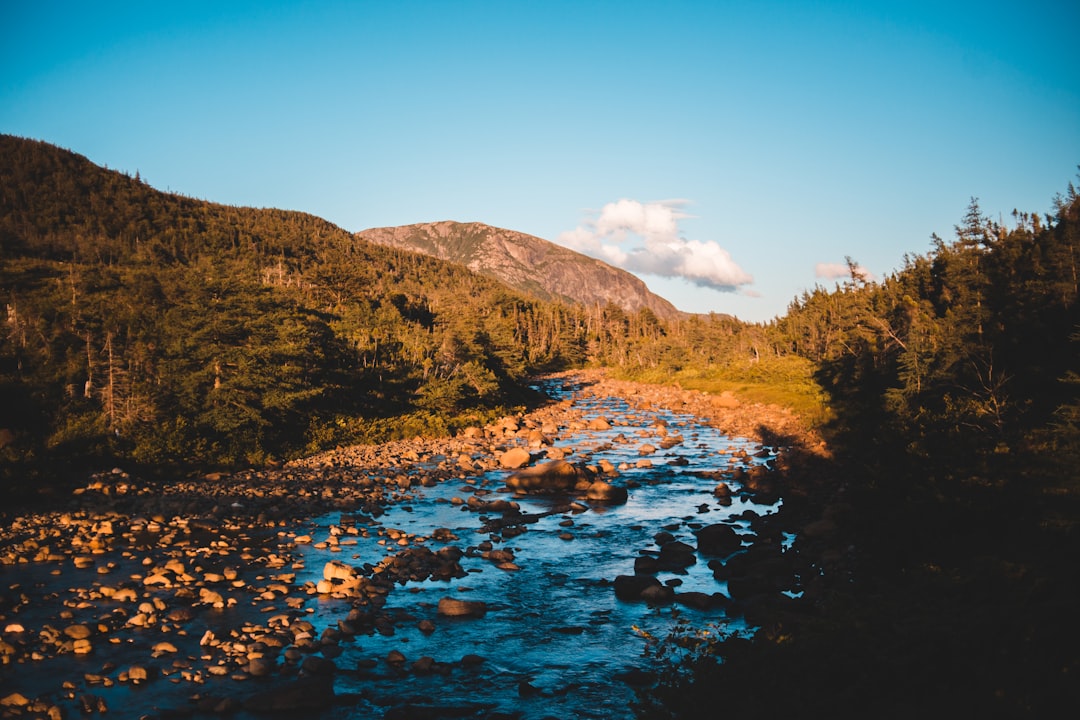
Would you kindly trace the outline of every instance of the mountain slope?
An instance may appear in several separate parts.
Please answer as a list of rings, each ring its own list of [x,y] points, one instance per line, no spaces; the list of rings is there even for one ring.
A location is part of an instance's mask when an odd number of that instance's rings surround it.
[[[518,290],[546,300],[565,300],[588,306],[613,304],[633,313],[647,308],[659,317],[667,319],[684,316],[671,303],[650,291],[642,281],[627,272],[537,237],[480,223],[442,222],[369,229],[356,234],[362,239],[380,244],[414,251],[463,264],[476,272],[493,277]]]
[[[24,483],[31,464],[45,477],[58,477],[70,467],[137,462],[148,467],[208,467],[259,464],[359,440],[448,431],[457,421],[474,423],[524,400],[530,374],[582,362],[589,347],[584,309],[531,299],[457,263],[367,242],[316,216],[290,211],[233,207],[161,192],[138,179],[94,165],[86,157],[40,142],[0,134],[0,304],[6,315],[0,330],[0,495]]]

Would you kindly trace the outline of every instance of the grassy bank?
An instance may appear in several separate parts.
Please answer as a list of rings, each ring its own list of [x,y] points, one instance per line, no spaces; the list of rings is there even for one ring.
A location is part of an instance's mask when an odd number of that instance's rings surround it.
[[[826,394],[814,378],[815,364],[804,358],[791,355],[762,357],[754,361],[744,361],[706,367],[687,367],[675,371],[658,368],[620,374],[621,379],[657,384],[675,384],[684,389],[701,391],[716,395],[728,392],[745,402],[779,405],[790,409],[814,427],[819,427],[831,418],[831,413],[826,400]]]

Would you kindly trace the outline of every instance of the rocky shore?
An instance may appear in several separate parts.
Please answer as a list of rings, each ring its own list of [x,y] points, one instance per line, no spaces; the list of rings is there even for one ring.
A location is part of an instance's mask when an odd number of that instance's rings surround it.
[[[148,484],[118,469],[95,475],[60,509],[8,518],[0,533],[0,717],[171,717],[310,712],[360,701],[334,692],[335,674],[364,674],[378,665],[402,674],[483,677],[486,658],[466,652],[455,658],[407,657],[399,651],[346,668],[336,662],[358,636],[391,633],[404,623],[430,634],[442,623],[485,617],[484,602],[447,595],[438,601],[436,615],[422,620],[386,606],[389,596],[406,583],[465,577],[462,558],[482,558],[501,571],[514,572],[521,560],[503,543],[546,515],[565,515],[566,540],[572,540],[573,515],[601,505],[626,503],[625,469],[649,467],[659,448],[683,442],[681,430],[656,422],[652,437],[622,439],[637,446],[638,460],[617,467],[562,439],[620,423],[619,418],[588,418],[574,400],[561,400],[484,427],[468,427],[453,438],[413,440],[338,449],[275,468],[223,474],[165,484]],[[643,552],[632,573],[613,579],[613,591],[620,600],[706,608],[731,605],[748,616],[786,611],[798,571],[792,553],[781,553],[782,535],[775,515],[748,518],[757,538],[747,550],[729,525],[695,523],[696,547],[662,531],[655,534],[656,551]],[[741,494],[765,505],[800,493],[783,472],[792,454],[822,454],[826,448],[793,415],[779,408],[741,404],[736,398],[612,380],[599,372],[581,372],[552,379],[574,387],[577,397],[618,397],[644,416],[674,410],[731,436],[751,438],[763,446],[763,462],[707,475],[717,506]],[[450,503],[477,515],[489,540],[458,542],[451,528],[436,528],[423,537],[379,524],[388,507],[414,502],[416,487],[431,487],[450,480],[474,484],[468,497],[453,496]],[[680,592],[677,583],[660,583],[654,574],[694,563],[699,552],[729,593]],[[386,707],[384,717],[508,717],[484,705],[446,708],[410,702]],[[309,619],[313,602],[347,602],[351,609],[337,624],[319,627]],[[543,514],[522,512],[516,499],[537,491],[563,498]],[[317,537],[297,530],[303,520],[338,510],[341,519]],[[356,544],[376,542],[386,554],[376,561],[351,563]],[[299,549],[311,547],[341,556],[309,569]],[[490,489],[475,481],[491,471],[505,471],[505,487]],[[828,535],[828,517],[803,517],[811,535]],[[812,582],[803,582],[798,592],[813,594]],[[142,687],[158,688],[144,697]]]

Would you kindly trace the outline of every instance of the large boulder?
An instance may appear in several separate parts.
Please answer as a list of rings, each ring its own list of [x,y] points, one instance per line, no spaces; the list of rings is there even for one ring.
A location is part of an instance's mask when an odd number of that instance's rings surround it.
[[[506,485],[511,489],[524,492],[566,492],[574,490],[579,482],[591,480],[590,474],[587,470],[565,460],[553,460],[514,472],[506,481]]]
[[[657,560],[659,567],[664,570],[678,571],[695,564],[697,560],[694,548],[687,544],[680,541],[673,541],[662,545]]]
[[[613,584],[616,596],[619,600],[630,601],[638,601],[643,600],[645,595],[663,592],[657,589],[663,587],[660,581],[650,575],[639,575],[621,575],[616,577]]]
[[[698,551],[704,555],[721,556],[726,556],[740,549],[742,544],[741,538],[732,526],[720,524],[706,526],[694,532],[698,543]]]

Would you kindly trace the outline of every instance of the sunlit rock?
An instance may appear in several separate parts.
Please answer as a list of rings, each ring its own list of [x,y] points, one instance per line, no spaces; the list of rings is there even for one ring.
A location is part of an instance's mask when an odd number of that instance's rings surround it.
[[[448,597],[445,597],[439,600],[437,611],[439,615],[450,617],[483,617],[487,611],[487,606],[485,602],[481,601],[471,601]]]
[[[627,502],[628,498],[628,492],[626,488],[616,486],[602,480],[596,480],[590,484],[586,493],[586,498],[593,501],[597,501],[609,504],[622,504]]]
[[[515,469],[520,468],[529,463],[531,459],[531,455],[527,449],[519,447],[514,447],[503,453],[499,458],[499,462],[502,467],[508,469]]]
[[[590,475],[587,470],[564,460],[554,460],[521,470],[511,475],[506,481],[506,485],[511,489],[526,492],[564,492],[572,490],[576,487],[579,481],[587,481],[591,479]]]

